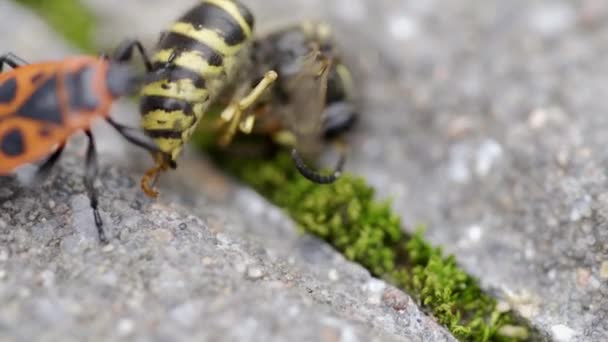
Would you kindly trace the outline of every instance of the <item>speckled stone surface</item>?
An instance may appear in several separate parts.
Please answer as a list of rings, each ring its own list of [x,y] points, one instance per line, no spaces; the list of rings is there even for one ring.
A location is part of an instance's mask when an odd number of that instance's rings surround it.
[[[32,168],[21,169],[16,177],[0,177],[0,341],[176,341],[180,340],[219,341],[454,341],[453,337],[422,312],[408,296],[382,281],[372,278],[366,270],[347,261],[327,245],[311,237],[299,234],[285,215],[248,189],[240,187],[204,162],[186,157],[179,171],[162,179],[163,196],[156,202],[146,199],[139,190],[138,176],[152,161],[145,153],[127,145],[102,122],[94,130],[100,152],[101,174],[95,186],[100,190],[100,210],[111,244],[104,246],[98,244],[92,215],[82,181],[85,145],[82,135],[75,136],[51,177],[43,183],[27,185]],[[21,39],[3,38],[2,45],[32,61],[58,57],[69,51],[35,16],[3,1],[0,5],[0,24],[19,29]],[[135,122],[138,115],[134,105],[123,103],[113,109],[113,116],[121,122]],[[35,48],[28,48],[37,37],[44,37]]]
[[[368,178],[379,190],[380,196],[394,198],[394,205],[410,228],[417,223],[428,223],[427,237],[456,255],[463,267],[480,278],[484,287],[506,301],[557,341],[600,341],[608,339],[608,181],[605,176],[608,165],[608,103],[605,99],[608,79],[608,5],[601,0],[507,1],[438,1],[366,1],[360,0],[302,1],[249,1],[263,30],[305,17],[326,18],[335,26],[343,46],[357,73],[362,94],[364,120],[353,140],[353,155],[347,168]],[[144,19],[150,15],[166,24],[182,10],[174,4],[161,14],[143,1],[131,1],[129,7]],[[88,0],[110,12],[112,5],[101,5],[102,1]],[[143,35],[151,43],[156,35],[146,31]]]

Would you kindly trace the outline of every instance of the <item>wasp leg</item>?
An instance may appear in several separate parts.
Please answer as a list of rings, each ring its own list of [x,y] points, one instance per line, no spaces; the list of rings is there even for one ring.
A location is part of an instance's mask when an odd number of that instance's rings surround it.
[[[98,208],[98,195],[94,186],[94,182],[98,174],[98,169],[97,154],[93,137],[91,131],[85,131],[89,141],[86,157],[86,166],[84,183],[90,199],[90,204],[93,210],[94,217],[99,239],[101,243],[108,243],[103,227],[103,223]]]
[[[292,151],[291,156],[293,161],[296,168],[302,176],[315,183],[322,184],[329,184],[334,182],[341,176],[342,170],[346,160],[346,147],[341,143],[337,142],[336,144],[340,151],[340,157],[336,166],[331,174],[327,175],[323,175],[313,170],[307,166],[295,148]]]
[[[49,176],[50,172],[59,159],[59,158],[65,147],[65,144],[60,145],[55,152],[39,167],[36,173],[36,179],[39,181],[44,181]]]
[[[264,77],[262,79],[251,91],[238,102],[230,104],[222,113],[220,117],[223,121],[229,125],[220,139],[219,144],[222,146],[227,146],[231,141],[238,128],[247,135],[252,131],[255,121],[255,115],[249,115],[242,121],[242,113],[253,106],[261,97],[266,90],[274,83],[278,76],[276,72],[271,70],[265,73]]]
[[[136,40],[125,40],[117,47],[111,59],[121,62],[131,61],[133,53],[134,48],[138,50],[144,63],[145,67],[148,72],[152,71],[152,64],[145,49],[140,41]]]
[[[29,64],[26,61],[12,53],[6,53],[8,54],[1,55],[0,58],[0,72],[4,71],[3,70],[4,64],[6,64],[15,69],[23,65]]]
[[[175,168],[175,165],[165,162],[170,158],[167,154],[161,151],[153,141],[147,137],[141,135],[141,131],[137,129],[120,124],[108,117],[107,122],[111,125],[126,139],[132,143],[149,151],[155,158],[156,166],[148,170],[142,178],[141,183],[142,189],[147,196],[155,198],[158,197],[159,192],[153,189],[159,173],[171,168]]]
[[[146,171],[144,175],[141,180],[141,187],[143,192],[148,196],[152,198],[158,198],[159,192],[153,188],[160,173],[165,171],[173,167],[171,164],[167,163],[167,160],[164,154],[157,153],[155,156],[155,166]]]

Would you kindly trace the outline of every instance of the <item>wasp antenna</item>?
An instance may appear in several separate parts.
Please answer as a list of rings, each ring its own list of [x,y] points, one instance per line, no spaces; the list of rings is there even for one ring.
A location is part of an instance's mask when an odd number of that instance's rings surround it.
[[[296,168],[302,176],[315,183],[322,184],[329,184],[334,182],[340,177],[346,158],[345,153],[341,153],[340,158],[333,172],[329,175],[325,175],[321,174],[307,166],[299,154],[296,149],[293,149],[291,155],[293,161]]]

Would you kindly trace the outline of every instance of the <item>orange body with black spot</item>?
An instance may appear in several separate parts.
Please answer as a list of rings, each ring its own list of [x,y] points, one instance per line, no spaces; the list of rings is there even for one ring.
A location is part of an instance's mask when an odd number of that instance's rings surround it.
[[[40,160],[64,144],[71,135],[80,130],[88,130],[95,119],[108,117],[111,105],[116,97],[108,83],[111,62],[105,59],[86,56],[78,56],[59,61],[25,65],[0,73],[0,175],[5,175],[22,165]]]

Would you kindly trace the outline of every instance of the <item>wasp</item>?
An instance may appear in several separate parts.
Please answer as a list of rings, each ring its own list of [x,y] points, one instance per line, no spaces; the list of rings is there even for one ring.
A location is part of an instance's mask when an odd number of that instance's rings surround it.
[[[271,33],[255,40],[251,57],[251,77],[259,80],[261,70],[275,69],[279,76],[273,87],[257,104],[254,110],[256,117],[253,133],[269,136],[276,144],[292,147],[292,158],[297,169],[303,176],[316,183],[327,184],[337,180],[345,162],[347,146],[342,140],[343,133],[351,129],[357,120],[353,79],[348,67],[344,64],[334,41],[331,29],[327,24],[314,22],[304,22]],[[322,150],[329,143],[334,144],[340,150],[340,158],[333,172],[328,175],[323,175],[309,168],[304,162],[303,158],[310,159],[318,156]]]
[[[57,61],[53,61],[29,64],[14,54],[10,53],[0,56],[0,175],[7,175],[22,165],[43,160],[38,170],[39,179],[46,177],[59,158],[68,139],[77,131],[84,131],[88,139],[88,147],[86,155],[86,169],[84,181],[90,200],[99,237],[102,242],[107,242],[98,208],[98,195],[93,185],[98,173],[97,156],[94,138],[91,132],[91,124],[98,119],[103,119],[116,129],[127,140],[152,152],[159,151],[154,143],[134,129],[118,123],[110,117],[111,105],[117,98],[134,93],[138,89],[141,77],[126,65],[120,62],[125,58],[118,54],[111,59],[108,57],[76,56]],[[3,72],[5,65],[11,66],[11,70]]]
[[[159,193],[152,187],[159,173],[177,166],[176,160],[210,106],[227,93],[232,95],[222,114],[222,118],[226,124],[223,140],[227,144],[238,129],[246,133],[251,131],[255,119],[252,114],[246,115],[248,110],[274,81],[277,77],[276,71],[268,70],[256,85],[237,86],[234,82],[249,59],[249,48],[252,41],[254,22],[253,14],[243,5],[237,1],[225,0],[203,0],[184,14],[163,33],[150,58],[137,40],[128,43],[120,49],[132,50],[138,49],[142,57],[148,73],[146,80],[141,92],[140,109],[142,116],[142,126],[147,134],[153,138],[162,153],[155,153],[156,165],[146,172],[141,182],[143,191],[151,197],[156,197]]]

